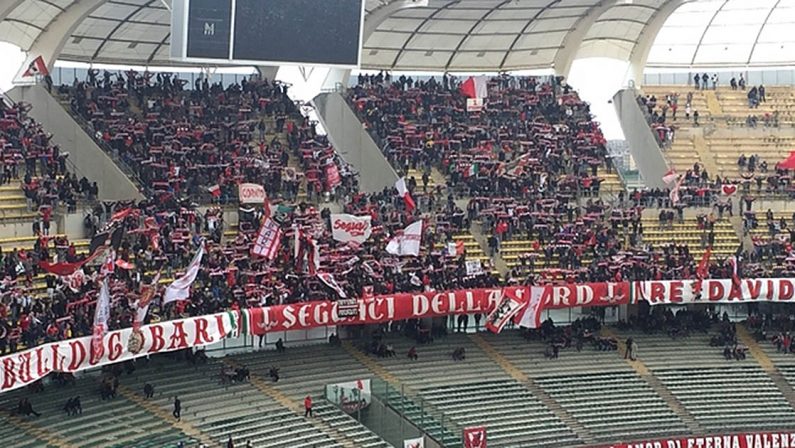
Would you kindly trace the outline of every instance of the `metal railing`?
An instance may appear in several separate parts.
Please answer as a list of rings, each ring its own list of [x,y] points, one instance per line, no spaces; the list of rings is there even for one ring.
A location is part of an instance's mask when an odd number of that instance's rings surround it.
[[[462,443],[462,434],[463,428],[444,413],[436,408],[432,403],[415,394],[408,394],[404,385],[397,387],[379,378],[372,378],[371,383],[371,393],[385,405],[401,415],[424,432],[429,437],[444,447],[460,447]]]

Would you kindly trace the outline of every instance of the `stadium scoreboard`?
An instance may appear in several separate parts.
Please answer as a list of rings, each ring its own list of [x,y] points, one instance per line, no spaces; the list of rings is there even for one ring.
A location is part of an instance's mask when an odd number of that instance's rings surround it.
[[[172,6],[171,33],[171,59],[191,63],[254,65],[314,65],[348,67],[359,67],[361,53],[364,15],[364,0],[174,0]]]

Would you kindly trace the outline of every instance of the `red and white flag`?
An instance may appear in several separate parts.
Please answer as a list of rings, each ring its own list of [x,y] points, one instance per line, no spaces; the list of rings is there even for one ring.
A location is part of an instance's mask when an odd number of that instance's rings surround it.
[[[72,291],[76,293],[80,291],[85,282],[86,277],[82,267],[70,275],[64,276],[63,280],[65,285]]]
[[[530,286],[530,296],[521,318],[519,321],[519,326],[527,328],[539,328],[541,321],[541,313],[543,309],[543,303],[542,299],[545,288],[540,286]]]
[[[104,348],[103,340],[107,327],[110,314],[110,295],[108,281],[106,277],[102,282],[99,296],[96,303],[93,325],[93,330],[91,344],[91,352],[92,358],[98,360],[103,356]]]
[[[668,170],[662,178],[663,182],[668,185],[670,185],[674,183],[677,179],[678,175],[674,169],[673,168],[669,170]]]
[[[100,268],[100,275],[105,276],[113,274],[115,271],[115,257],[116,255],[115,250],[109,248],[104,261]]]
[[[141,294],[136,304],[136,314],[133,323],[133,329],[139,329],[145,320],[148,312],[149,306],[156,293],[158,284],[159,284],[161,274],[159,271],[149,285],[143,287]]]
[[[387,252],[393,255],[412,256],[419,256],[422,236],[422,226],[423,220],[419,220],[406,227],[401,235],[398,235],[391,239],[386,248]]]
[[[187,300],[190,295],[190,287],[195,280],[198,274],[204,253],[204,244],[202,243],[193,259],[186,270],[185,274],[173,282],[167,287],[163,297],[163,305],[179,300]]]
[[[251,249],[251,254],[263,257],[269,260],[273,260],[276,256],[280,246],[283,233],[277,222],[270,217],[268,217],[261,226],[255,243]]]
[[[219,184],[216,184],[209,187],[208,186],[208,190],[214,198],[219,198],[221,195],[221,188]]]
[[[680,199],[680,189],[682,184],[684,180],[684,175],[676,183],[669,193],[669,197],[672,205],[679,203]]]
[[[115,263],[116,267],[118,267],[125,270],[131,270],[135,268],[135,265],[132,263],[119,258],[120,259],[117,259]]]
[[[402,448],[425,448],[424,439],[425,438],[421,436],[421,437],[409,439],[405,439],[404,442],[404,447]]]
[[[479,427],[468,427],[463,429],[463,448],[487,448],[486,439],[486,426],[481,426]]]
[[[465,251],[464,241],[451,241],[447,243],[446,252],[447,257],[454,257],[464,255]]]
[[[417,207],[406,185],[405,177],[401,177],[395,184],[399,196],[402,197],[408,211],[410,213]]]
[[[504,293],[501,301],[495,307],[486,319],[486,328],[490,331],[497,334],[501,332],[505,325],[524,308],[528,300],[526,296],[527,290],[524,288],[504,288]]]
[[[47,66],[42,56],[39,56],[31,62],[26,70],[22,76],[25,77],[43,76],[47,76],[49,73]]]
[[[487,98],[488,94],[487,84],[488,85],[488,76],[471,76],[461,83],[460,90],[463,95],[469,98]]]
[[[336,292],[339,297],[343,299],[347,299],[347,295],[344,290],[337,282],[333,274],[327,273],[318,273],[317,276],[324,284]]]

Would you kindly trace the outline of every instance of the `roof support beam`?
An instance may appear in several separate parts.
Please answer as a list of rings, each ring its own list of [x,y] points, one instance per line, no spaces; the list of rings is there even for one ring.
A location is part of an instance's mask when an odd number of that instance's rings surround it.
[[[367,39],[376,31],[377,27],[393,14],[401,10],[420,7],[428,7],[429,0],[397,0],[378,7],[365,14],[365,18],[364,29],[362,39],[362,46],[366,46]]]
[[[650,19],[648,23],[641,32],[629,58],[630,66],[630,71],[629,75],[638,87],[643,83],[643,72],[647,62],[651,49],[656,38],[663,26],[674,12],[681,6],[695,0],[673,0],[664,4]]]
[[[777,0],[775,4],[771,8],[764,21],[761,25],[749,55],[746,65],[750,65],[755,51],[760,38],[763,31],[770,19],[773,13],[777,8],[782,0]]]
[[[24,0],[0,0],[0,21],[5,20],[11,12],[24,2]]]
[[[66,43],[83,20],[107,0],[82,0],[73,4],[58,15],[53,20],[37,37],[28,51],[28,56],[12,82],[16,85],[23,85],[35,82],[33,78],[23,78],[23,74],[32,62],[39,56],[43,58],[49,69],[53,67],[55,61]]]
[[[560,3],[561,0],[551,0],[547,5],[542,7],[531,19],[526,22],[522,29],[517,35],[506,52],[498,68],[501,72],[507,61],[514,49],[516,45],[519,41],[525,34],[530,26],[538,20],[542,14],[546,12],[557,3]]]
[[[461,39],[456,46],[450,57],[445,65],[444,70],[446,72],[448,71],[452,63],[464,42],[472,35],[478,27],[487,17],[491,15],[497,10],[501,8],[513,0],[503,0],[501,3],[497,4],[486,13],[478,19],[465,35]]]
[[[553,63],[553,67],[556,74],[566,77],[568,77],[570,71],[574,60],[587,34],[600,17],[610,9],[618,4],[618,0],[607,0],[591,7],[587,12],[574,26],[574,30],[568,33],[563,43],[563,48],[557,52]]]
[[[720,7],[718,8],[710,19],[708,23],[700,37],[692,58],[691,61],[691,65],[694,64],[700,48],[701,48],[704,39],[707,33],[710,29],[714,21],[717,16],[729,2],[729,0],[724,0]]]

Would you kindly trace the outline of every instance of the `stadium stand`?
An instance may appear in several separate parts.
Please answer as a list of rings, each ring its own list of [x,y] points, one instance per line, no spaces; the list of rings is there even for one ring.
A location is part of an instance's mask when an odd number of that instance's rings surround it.
[[[749,66],[764,71],[753,79],[790,79],[792,74],[759,68],[758,55],[769,53],[768,24],[789,2],[757,6],[768,17],[746,34],[758,34],[739,78],[726,72],[687,77],[687,83],[629,88],[636,125],[656,138],[642,151],[658,151],[665,188],[644,188],[644,177],[625,181],[629,163],[610,153],[601,125],[568,77],[574,54],[606,51],[632,61],[627,71],[641,70],[649,58],[650,28],[677,10],[679,2],[437,2],[363,1],[364,17],[380,21],[364,24],[362,64],[384,72],[329,72],[321,84],[302,66],[300,87],[337,94],[366,130],[406,186],[361,192],[357,174],[344,158],[358,156],[348,139],[324,135],[293,86],[261,66],[261,74],[225,78],[206,68],[201,75],[149,70],[157,63],[172,64],[164,53],[171,35],[156,36],[182,1],[38,1],[0,5],[0,29],[11,40],[24,40],[28,59],[17,78],[44,85],[75,121],[141,190],[145,200],[102,202],[93,174],[78,171],[25,101],[0,100],[0,361],[0,391],[26,385],[0,394],[0,440],[10,447],[127,447],[388,448],[402,443],[377,416],[398,421],[401,435],[426,434],[437,446],[475,448],[464,428],[486,427],[491,447],[596,447],[679,437],[779,431],[795,427],[795,371],[790,301],[795,270],[791,173],[777,165],[792,153],[795,94],[789,85],[746,85]],[[712,16],[687,67],[702,68],[701,48],[713,24],[737,23],[748,6],[729,0],[722,2],[684,2],[683,11]],[[411,320],[309,328],[307,318],[336,323],[396,300],[412,301]],[[47,374],[29,363],[53,343],[82,338],[59,346],[94,367],[76,374]],[[199,323],[192,343],[163,339],[151,324],[180,326],[213,314],[219,338],[203,348]],[[336,239],[333,216],[339,212],[369,218],[371,234],[361,242]],[[60,55],[92,64],[73,80],[61,72],[56,86],[43,59]],[[370,399],[347,408],[328,393],[343,383],[372,388]],[[476,288],[489,288],[489,309],[470,315],[455,307],[457,290],[471,303]],[[259,184],[268,195],[255,204],[242,203],[238,186]],[[276,310],[298,323],[298,330],[260,336],[275,327]],[[147,69],[96,69],[99,61],[144,64]],[[109,342],[108,362],[93,359],[109,332],[122,339]],[[548,68],[555,75],[513,76],[513,69]],[[500,74],[486,78],[451,75],[464,69]],[[590,285],[609,283],[611,292],[588,298]],[[139,352],[159,339],[172,353]],[[675,44],[661,44],[650,54],[674,53]],[[114,364],[116,350],[137,359]],[[401,73],[400,69],[444,73],[436,76]],[[544,306],[537,329],[530,310]],[[519,310],[500,332],[501,316]],[[409,234],[409,226],[421,220],[421,235]],[[738,14],[730,21],[714,20],[725,11]],[[483,86],[486,108],[472,95]],[[148,30],[133,38],[126,33],[143,25]],[[404,252],[407,241],[418,247],[417,254]],[[426,299],[431,313],[417,312]],[[682,303],[682,289],[694,292]]]

